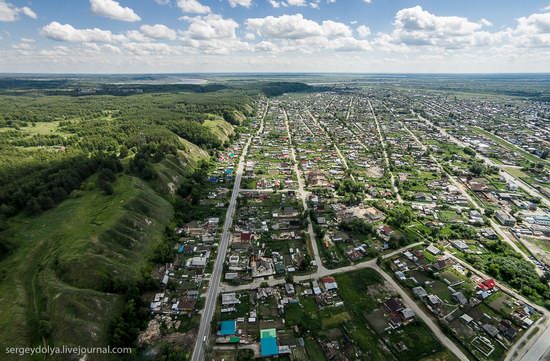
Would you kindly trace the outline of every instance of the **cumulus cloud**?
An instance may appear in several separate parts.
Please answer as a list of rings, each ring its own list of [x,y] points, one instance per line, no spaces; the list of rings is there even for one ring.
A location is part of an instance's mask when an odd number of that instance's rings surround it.
[[[519,32],[526,33],[534,33],[539,34],[550,33],[550,13],[537,13],[531,15],[527,17],[522,17],[518,19],[518,24],[517,28]]]
[[[365,25],[360,25],[356,30],[360,38],[365,38],[369,36],[371,32],[369,27]]]
[[[178,0],[177,5],[182,11],[186,13],[201,14],[206,14],[211,12],[211,11],[210,7],[202,4],[197,0]]]
[[[242,6],[248,8],[252,5],[252,0],[228,0],[229,3],[231,7]]]
[[[125,36],[128,41],[133,42],[138,42],[143,43],[150,42],[153,40],[140,31],[135,30],[131,30],[124,33]]]
[[[4,0],[0,0],[0,22],[12,22],[18,20],[20,17],[20,13],[33,19],[37,19],[37,14],[30,8],[26,6],[20,8],[13,5],[13,4],[9,3]]]
[[[305,6],[307,5],[305,0],[287,0],[286,3],[287,4],[290,6]]]
[[[207,14],[209,15],[190,17],[182,17],[182,20],[187,21],[189,25],[188,29],[180,32],[183,42],[192,48],[203,51],[207,53],[226,54],[236,51],[249,49],[248,44],[237,38],[236,29],[240,26],[237,22],[229,18],[225,18],[216,14]]]
[[[164,25],[160,24],[153,25],[142,25],[139,30],[145,35],[151,38],[160,39],[172,40],[176,39],[176,31],[175,31]]]
[[[455,16],[438,16],[426,11],[420,5],[415,7],[402,9],[397,12],[395,16],[394,29],[391,41],[395,43],[402,43],[408,45],[427,45],[452,48],[470,45],[487,45],[493,41],[492,34],[481,30],[483,27],[492,25],[486,19],[476,22],[468,20],[467,18]]]
[[[507,37],[512,44],[519,47],[545,47],[550,46],[550,13],[537,13],[524,17],[517,18],[517,25],[515,29],[508,28],[503,33],[503,37]]]
[[[40,32],[41,35],[53,40],[71,42],[102,42],[107,43],[125,41],[126,37],[123,35],[115,35],[110,31],[96,28],[90,29],[78,29],[69,24],[61,24],[58,22],[54,21],[42,28]]]
[[[227,19],[215,14],[209,14],[211,15],[192,17],[184,17],[183,19],[190,23],[188,30],[182,33],[187,38],[204,40],[211,39],[233,39],[237,37],[235,31],[240,25],[232,19]]]
[[[272,0],[268,0],[268,1],[273,8],[287,7],[292,6],[298,6],[300,7],[307,6],[308,4],[306,0],[290,0],[284,1]],[[310,7],[315,8],[319,8],[319,4],[320,0],[313,0],[313,1],[309,3]]]
[[[351,29],[345,24],[328,20],[324,21],[320,24],[312,20],[304,18],[302,14],[296,14],[294,15],[283,15],[278,17],[270,16],[263,18],[251,18],[246,20],[247,28],[252,32],[262,36],[277,38],[297,39],[321,36],[334,37],[351,36]]]
[[[121,6],[119,2],[112,0],[90,0],[90,9],[91,13],[95,15],[107,17],[116,20],[131,22],[139,21],[142,19],[130,8]]]
[[[300,13],[294,15],[282,15],[278,17],[270,16],[263,18],[251,18],[245,21],[248,32],[263,38],[259,43],[255,45],[255,50],[284,52],[282,51],[296,51],[308,53],[325,50],[325,49],[341,51],[356,51],[369,49],[370,45],[367,41],[354,39],[351,28],[345,24],[330,20],[326,20],[319,23],[309,19],[304,18]]]

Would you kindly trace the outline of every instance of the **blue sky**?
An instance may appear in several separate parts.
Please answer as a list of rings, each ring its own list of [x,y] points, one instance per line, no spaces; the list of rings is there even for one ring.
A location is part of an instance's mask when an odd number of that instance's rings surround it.
[[[279,71],[436,72],[548,72],[550,67],[550,1],[468,0],[462,1],[424,0],[114,0],[0,0],[0,72],[174,72]]]

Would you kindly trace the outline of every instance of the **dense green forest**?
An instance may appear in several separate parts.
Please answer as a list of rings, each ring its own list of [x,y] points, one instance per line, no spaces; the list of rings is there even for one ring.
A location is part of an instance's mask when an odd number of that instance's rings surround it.
[[[35,89],[22,95],[0,95],[0,303],[0,346],[57,344],[78,345],[132,345],[139,329],[147,319],[139,295],[158,286],[150,277],[152,265],[163,258],[175,213],[182,214],[184,204],[169,192],[168,181],[186,182],[203,177],[205,161],[234,137],[236,126],[255,113],[254,98],[245,94],[215,86],[192,92],[154,92],[122,96],[104,95],[57,96]]]

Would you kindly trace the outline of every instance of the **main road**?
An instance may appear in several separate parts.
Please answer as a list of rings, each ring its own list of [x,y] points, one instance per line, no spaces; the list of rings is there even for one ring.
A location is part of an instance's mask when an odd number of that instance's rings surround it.
[[[515,184],[519,186],[522,190],[528,194],[533,197],[540,198],[542,203],[547,207],[550,207],[550,200],[542,194],[536,189],[532,186],[528,184],[524,181],[514,176],[508,172],[506,170],[504,167],[494,162],[487,157],[476,152],[476,158],[480,159],[487,163],[487,164],[500,170],[500,175],[507,181]],[[436,129],[442,134],[447,137],[453,142],[459,146],[464,147],[468,147],[469,145],[450,134],[444,129],[434,124],[430,121],[422,116],[418,115],[418,118]]]
[[[396,184],[394,175],[391,169],[389,158],[387,151],[387,147],[385,139],[382,134],[381,128],[375,112],[373,107],[369,99],[367,99],[368,104],[376,125],[378,136],[379,134],[379,140],[381,144],[384,158],[387,170],[390,175],[392,188],[396,195],[396,199],[398,200],[398,203],[402,204],[403,202],[401,195],[399,194],[399,190]]]
[[[292,140],[288,118],[288,115],[285,108],[283,108],[283,112],[290,150],[291,158],[293,162],[294,172],[296,173],[298,184],[298,193],[302,201],[303,207],[306,214],[307,221],[308,225],[308,231],[311,247],[313,254],[314,259],[318,270],[324,270],[325,268],[320,257],[318,246],[310,215],[309,214],[309,209],[307,201],[307,192],[305,191],[304,182],[301,171],[298,166],[298,161],[296,155],[296,150]]]
[[[230,230],[235,212],[246,156],[250,145],[254,136],[250,136],[243,149],[235,175],[234,184],[229,206],[227,210],[221,238],[218,250],[217,256],[207,290],[205,306],[202,312],[200,325],[191,361],[201,361],[205,360],[205,350],[210,334],[209,330],[216,307],[217,299],[220,287],[221,277],[224,262],[231,235]],[[256,134],[257,136],[263,132],[265,117],[269,108],[269,104],[267,104],[260,121],[260,126]]]

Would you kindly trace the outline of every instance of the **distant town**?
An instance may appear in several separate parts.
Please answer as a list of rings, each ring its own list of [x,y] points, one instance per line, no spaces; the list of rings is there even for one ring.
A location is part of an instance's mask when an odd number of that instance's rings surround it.
[[[191,360],[232,360],[244,357],[301,360],[385,359],[388,355],[400,360],[520,360],[534,360],[532,354],[548,347],[550,238],[549,105],[540,102],[482,95],[449,94],[435,91],[375,89],[340,84],[327,91],[258,99],[256,115],[238,139],[219,154],[204,183],[209,195],[199,202],[208,210],[202,219],[179,224],[173,231],[178,238],[174,261],[158,267],[158,281],[163,289],[150,297],[150,311],[155,315],[138,340],[145,344],[158,338],[161,327],[177,330],[181,322],[194,322],[199,326]]]

